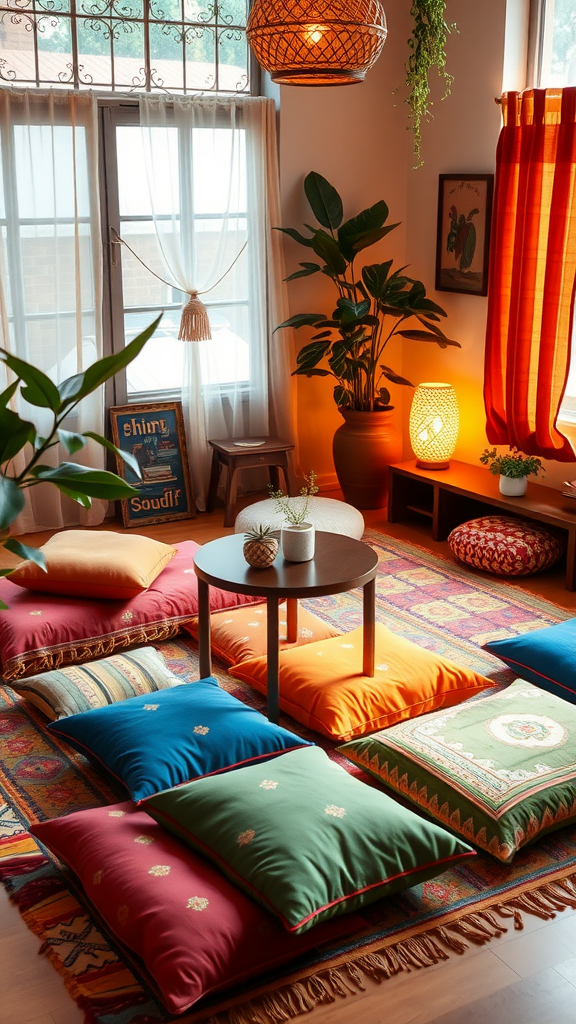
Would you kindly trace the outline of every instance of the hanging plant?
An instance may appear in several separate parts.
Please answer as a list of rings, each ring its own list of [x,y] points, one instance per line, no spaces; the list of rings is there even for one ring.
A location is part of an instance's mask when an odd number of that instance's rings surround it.
[[[411,108],[409,119],[412,123],[410,127],[414,133],[414,151],[418,162],[415,166],[422,166],[421,149],[421,126],[422,120],[429,117],[431,102],[429,98],[430,90],[428,75],[431,68],[436,67],[439,75],[444,79],[444,98],[449,95],[453,77],[444,70],[446,62],[445,48],[447,35],[456,29],[455,23],[447,24],[445,20],[446,0],[412,0],[411,14],[414,20],[414,27],[412,35],[408,42],[411,53],[405,66],[406,72],[406,85],[410,91],[406,101]]]

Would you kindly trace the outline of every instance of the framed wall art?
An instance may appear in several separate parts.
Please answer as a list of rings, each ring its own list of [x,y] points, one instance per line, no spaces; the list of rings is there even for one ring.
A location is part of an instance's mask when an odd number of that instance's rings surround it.
[[[489,243],[494,175],[490,174],[440,174],[439,181],[436,274],[435,286],[437,290],[457,292],[483,296],[487,295]]]
[[[114,444],[123,451],[131,453],[138,462],[142,475],[141,480],[122,460],[117,459],[118,473],[138,490],[139,494],[121,501],[124,527],[134,527],[196,516],[196,504],[193,496],[181,402],[134,404],[110,408],[112,437]]]

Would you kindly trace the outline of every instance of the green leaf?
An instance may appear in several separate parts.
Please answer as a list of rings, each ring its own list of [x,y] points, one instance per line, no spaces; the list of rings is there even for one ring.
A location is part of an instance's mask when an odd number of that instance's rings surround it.
[[[54,469],[43,466],[37,467],[31,472],[38,480],[51,482],[60,488],[65,487],[81,495],[108,500],[122,499],[139,493],[138,491],[117,475],[103,470],[95,470],[72,463],[64,462]]]
[[[5,389],[0,396],[0,407],[6,407],[18,388],[19,380],[16,380]]]
[[[9,538],[4,543],[4,547],[21,558],[32,561],[45,571],[47,571],[45,556],[41,550],[36,548],[27,546],[13,538]]]
[[[330,341],[315,341],[303,347],[299,352],[297,356],[297,364],[301,370],[307,371],[316,366],[319,361],[323,358],[330,349]]]
[[[142,478],[141,468],[135,457],[130,453],[119,448],[103,436],[91,431],[86,431],[83,436],[91,438],[110,451],[125,462],[128,467],[134,472],[138,479]]]
[[[378,390],[379,400],[382,405],[387,406],[390,404],[391,396],[390,391],[386,388],[383,387]]]
[[[374,299],[380,299],[383,293],[393,261],[390,260],[384,263],[365,266],[362,270],[362,278],[368,292]]]
[[[155,321],[122,350],[118,353],[103,358],[95,362],[83,373],[67,379],[59,385],[59,399],[62,409],[76,403],[96,389],[135,359],[154,332],[160,321],[163,314],[159,314]]]
[[[325,321],[325,314],[309,313],[302,313],[300,314],[296,314],[281,324],[276,327],[273,333],[281,329],[291,327],[297,329],[304,326],[315,326],[319,325]]]
[[[338,310],[342,326],[356,324],[369,314],[370,304],[369,300],[362,300],[359,304],[349,299],[342,298],[337,301]]]
[[[7,408],[0,407],[0,465],[10,460],[29,442],[33,444],[36,432],[34,426],[31,422],[23,420],[18,414]]]
[[[320,265],[308,262],[299,263],[303,269],[292,274],[285,278],[285,281],[290,281],[299,278],[312,275],[313,274],[321,271]]]
[[[348,407],[352,405],[352,397],[349,391],[343,385],[339,384],[334,387],[333,396],[338,407]]]
[[[306,177],[304,183],[304,190],[311,208],[317,220],[325,228],[335,230],[342,224],[343,210],[341,197],[336,190],[323,176],[316,172],[310,172]]]
[[[58,390],[49,377],[32,365],[14,356],[5,350],[0,348],[0,357],[11,370],[24,382],[25,386],[21,388],[22,397],[35,407],[48,408],[55,412],[60,410],[61,402]]]
[[[24,495],[14,480],[7,476],[0,475],[0,531],[7,529],[24,507],[25,501]]]
[[[348,265],[346,260],[340,251],[338,244],[329,234],[318,231],[313,240],[313,248],[315,253],[322,258],[335,275],[344,274]]]
[[[330,371],[325,369],[307,369],[300,367],[293,371],[291,375],[304,375],[308,377],[317,376],[326,376],[331,375]]]
[[[295,229],[291,228],[281,228],[274,228],[286,234],[293,239],[299,243],[307,247],[312,247],[312,239],[307,237],[303,235]],[[310,229],[315,232],[316,229]]]
[[[443,337],[438,337],[434,334],[424,331],[408,329],[396,332],[397,335],[408,339],[426,342],[433,342],[439,345],[443,349],[449,346],[461,348],[461,344],[456,341]]]
[[[324,339],[331,336],[332,335],[332,331],[330,330],[326,330],[312,336],[312,340],[317,340]]]
[[[391,382],[396,384],[410,387],[414,387],[414,384],[407,379],[397,374],[390,368],[380,364],[380,368],[384,376]]]
[[[91,498],[80,492],[67,487],[62,484],[56,484],[60,492],[81,505],[85,508],[91,508],[92,504]]]
[[[71,455],[82,449],[86,444],[86,439],[83,434],[72,432],[59,428],[57,432],[60,441]]]

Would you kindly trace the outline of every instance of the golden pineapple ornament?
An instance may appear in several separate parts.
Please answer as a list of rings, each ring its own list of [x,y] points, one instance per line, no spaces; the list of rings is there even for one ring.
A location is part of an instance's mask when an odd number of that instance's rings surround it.
[[[243,556],[251,567],[258,568],[267,568],[272,564],[278,552],[279,546],[279,533],[268,525],[259,524],[250,531],[244,534]]]

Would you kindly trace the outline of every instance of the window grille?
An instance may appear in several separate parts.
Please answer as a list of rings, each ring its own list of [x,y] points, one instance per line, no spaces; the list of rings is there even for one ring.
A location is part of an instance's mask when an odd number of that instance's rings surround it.
[[[249,62],[246,38],[247,0],[83,0],[0,0],[0,83],[27,86],[102,89],[113,91],[166,91],[184,94],[197,91],[250,92]]]

